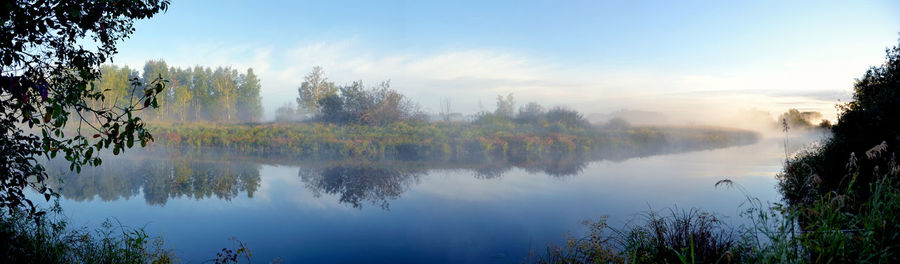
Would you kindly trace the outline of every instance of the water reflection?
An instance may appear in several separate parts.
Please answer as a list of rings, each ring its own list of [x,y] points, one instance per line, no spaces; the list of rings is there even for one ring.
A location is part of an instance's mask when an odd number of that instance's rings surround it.
[[[53,161],[48,165],[51,186],[67,199],[78,201],[92,200],[96,197],[103,201],[111,201],[143,195],[144,200],[151,205],[165,205],[168,200],[182,198],[204,199],[213,197],[229,201],[243,193],[250,199],[260,186],[260,164],[299,166],[298,178],[316,198],[325,195],[337,197],[342,204],[356,208],[362,208],[368,204],[389,210],[390,201],[397,199],[412,186],[418,183],[421,176],[427,174],[432,170],[454,170],[469,173],[478,179],[498,179],[514,168],[520,168],[530,173],[543,173],[552,177],[565,177],[580,174],[591,161],[603,160],[622,161],[631,158],[709,148],[711,146],[695,146],[675,148],[671,147],[656,147],[635,148],[628,151],[611,150],[597,153],[549,155],[543,158],[530,156],[514,157],[507,160],[481,159],[448,160],[364,161],[349,160],[333,161],[286,160],[282,157],[268,156],[248,156],[216,150],[186,149],[151,150],[129,153],[123,156],[107,157],[102,167],[87,168],[80,174],[69,171],[66,161]]]
[[[67,199],[78,201],[97,199],[108,201],[127,199],[141,195],[149,205],[165,205],[169,199],[187,198],[202,199],[214,197],[219,199],[230,200],[243,193],[251,199],[260,185],[260,161],[252,158],[239,158],[230,154],[189,151],[176,152],[170,151],[165,153],[155,152],[131,153],[117,157],[106,157],[106,163],[99,167],[87,167],[79,174],[69,170],[66,161],[53,161],[48,164],[51,186]],[[542,172],[555,177],[560,177],[579,174],[589,162],[576,156],[561,155],[551,159],[492,162],[408,161],[356,162],[309,162],[297,164],[300,181],[317,197],[324,195],[337,196],[342,203],[359,209],[368,203],[388,210],[390,201],[398,198],[430,170],[456,170],[469,173],[479,179],[490,179],[499,178],[516,166],[532,173]]]
[[[48,171],[51,186],[65,198],[78,201],[92,200],[96,197],[104,201],[111,201],[130,198],[142,194],[145,201],[151,205],[165,205],[169,199],[186,198],[201,199],[213,197],[226,200],[230,200],[243,192],[251,199],[258,188],[260,182],[259,163],[239,162],[223,160],[205,160],[176,155],[157,157],[142,155],[130,155],[122,158],[107,158],[103,166],[86,168],[80,174],[69,171],[65,161],[51,161]]]
[[[363,204],[367,202],[385,209],[389,208],[389,200],[396,199],[412,185],[417,182],[420,176],[426,174],[426,170],[421,168],[390,166],[385,166],[374,164],[360,164],[356,165],[348,165],[319,168],[300,168],[298,173],[301,180],[305,185],[307,189],[312,191],[317,198],[324,194],[339,196],[339,202],[358,208],[362,208]]]

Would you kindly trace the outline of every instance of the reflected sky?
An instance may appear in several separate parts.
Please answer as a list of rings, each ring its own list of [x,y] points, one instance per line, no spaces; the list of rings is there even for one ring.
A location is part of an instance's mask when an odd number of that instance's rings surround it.
[[[158,180],[159,176],[117,181],[127,195],[67,197],[64,185],[61,203],[74,226],[96,227],[110,216],[129,226],[144,226],[152,233],[162,235],[184,260],[196,263],[212,258],[222,247],[231,245],[230,236],[242,240],[252,249],[257,263],[279,258],[288,262],[333,262],[434,263],[439,260],[449,263],[508,263],[521,261],[529,250],[543,251],[547,243],[562,243],[567,233],[577,235],[584,231],[579,222],[607,215],[612,225],[623,224],[647,209],[699,207],[737,221],[738,206],[745,196],[738,191],[712,187],[717,180],[732,179],[763,200],[777,201],[775,173],[779,170],[784,153],[781,139],[771,138],[749,145],[710,150],[627,159],[623,161],[600,161],[585,163],[578,175],[554,176],[538,170],[510,167],[494,177],[480,177],[478,172],[470,169],[381,166],[374,164],[367,166],[298,166],[259,164],[250,162],[194,161],[189,167],[195,174],[230,173],[228,178],[200,177],[196,179],[181,179],[175,174],[168,175],[168,180]],[[176,169],[179,161],[161,158],[154,161],[123,159],[114,161],[132,168],[171,166]],[[147,195],[149,190],[166,191],[164,203],[158,200],[160,195]],[[201,186],[217,186],[226,191],[206,191]],[[127,185],[129,181],[144,182],[136,188]],[[149,183],[174,186],[153,187]],[[69,196],[83,195],[88,192],[78,192]]]

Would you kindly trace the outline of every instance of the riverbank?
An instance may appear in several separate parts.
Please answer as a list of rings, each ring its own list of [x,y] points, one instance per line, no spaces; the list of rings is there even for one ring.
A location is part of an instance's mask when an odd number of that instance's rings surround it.
[[[692,149],[708,149],[734,145],[749,144],[758,140],[758,135],[749,131],[711,127],[672,127],[650,126],[619,128],[575,128],[508,123],[503,125],[482,125],[467,123],[429,123],[425,122],[409,123],[400,122],[378,126],[356,125],[339,125],[320,123],[219,124],[207,123],[174,124],[170,123],[152,123],[150,129],[157,141],[150,146],[206,148],[218,148],[253,154],[278,155],[285,157],[323,159],[363,158],[371,160],[393,159],[400,160],[470,160],[496,159],[511,160],[538,160],[548,156],[571,155],[603,155],[614,159],[616,155],[632,156],[644,153],[676,152]]]

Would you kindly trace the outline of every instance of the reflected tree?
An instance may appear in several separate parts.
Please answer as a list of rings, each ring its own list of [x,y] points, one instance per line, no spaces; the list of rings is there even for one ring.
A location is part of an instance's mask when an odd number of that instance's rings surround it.
[[[68,171],[65,162],[50,163],[54,169],[51,183],[65,198],[81,201],[97,198],[107,201],[133,197],[142,194],[149,205],[165,205],[169,199],[189,198],[198,199],[216,198],[230,200],[244,193],[251,199],[260,185],[260,164],[299,166],[298,176],[303,184],[317,197],[325,195],[337,197],[340,203],[362,209],[367,203],[388,210],[390,202],[399,198],[425,175],[434,170],[470,171],[472,176],[478,179],[500,179],[514,168],[520,168],[530,173],[542,173],[552,177],[565,177],[581,174],[590,162],[598,160],[622,161],[629,158],[676,152],[707,147],[713,140],[704,135],[671,131],[665,135],[651,131],[630,129],[619,132],[628,134],[627,138],[640,139],[649,145],[638,148],[628,145],[605,152],[565,151],[557,148],[576,147],[575,143],[542,150],[549,155],[531,155],[527,152],[515,150],[519,141],[512,140],[506,159],[462,157],[458,159],[431,160],[427,159],[411,160],[382,159],[378,160],[360,160],[297,159],[276,155],[261,155],[205,149],[185,148],[166,148],[131,154],[106,166],[84,170],[80,175]],[[669,144],[664,148],[652,143],[673,140],[679,144]],[[735,142],[722,141],[726,146]],[[754,138],[747,138],[746,142],[752,142]]]
[[[153,205],[165,205],[169,199],[184,198],[202,199],[215,197],[219,199],[230,200],[238,196],[243,192],[251,199],[258,188],[260,183],[259,165],[255,163],[243,162],[202,161],[184,157],[156,158],[152,157],[128,156],[100,167],[84,169],[80,174],[68,171],[66,163],[61,161],[49,161],[50,184],[66,198],[78,201],[92,200],[96,197],[104,201],[110,201],[129,198],[142,194],[147,203]]]
[[[321,168],[310,168],[306,167],[300,168],[298,175],[309,190],[313,191],[317,198],[323,194],[338,195],[340,202],[351,205],[355,208],[362,208],[364,203],[370,203],[379,206],[383,209],[389,209],[389,200],[395,200],[413,184],[418,182],[419,178],[427,172],[423,169],[386,166],[385,167],[368,164],[361,165],[346,165]]]

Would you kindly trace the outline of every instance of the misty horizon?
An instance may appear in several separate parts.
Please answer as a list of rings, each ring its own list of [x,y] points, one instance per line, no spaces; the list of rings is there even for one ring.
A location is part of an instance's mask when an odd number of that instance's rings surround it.
[[[261,77],[264,120],[273,120],[276,108],[293,100],[304,75],[315,66],[322,66],[329,79],[341,85],[361,80],[367,84],[390,80],[393,87],[420,104],[428,112],[437,113],[443,98],[452,100],[455,110],[466,115],[493,108],[495,96],[513,93],[520,102],[537,102],[547,106],[566,106],[584,113],[607,114],[621,109],[667,113],[681,123],[726,124],[742,110],[759,109],[776,115],[792,108],[823,113],[825,119],[836,120],[835,103],[848,101],[854,79],[868,67],[880,64],[880,50],[895,42],[900,19],[893,15],[900,7],[894,2],[875,2],[868,5],[845,4],[805,5],[798,3],[764,2],[738,5],[712,4],[713,12],[694,12],[700,3],[661,3],[643,6],[621,3],[587,3],[568,5],[523,5],[511,13],[500,11],[507,6],[470,3],[447,4],[398,2],[345,4],[339,9],[326,5],[226,3],[217,6],[177,1],[171,10],[151,23],[138,23],[135,35],[124,42],[112,62],[137,68],[149,59],[163,59],[173,67],[228,66],[242,70],[253,68]],[[290,20],[292,11],[312,15],[312,19]],[[165,45],[153,45],[158,36],[165,36]],[[232,16],[234,20],[214,20],[218,16]],[[346,16],[328,17],[339,10]],[[546,34],[560,39],[537,39]],[[631,25],[626,30],[612,25]],[[831,36],[842,36],[839,42]]]

